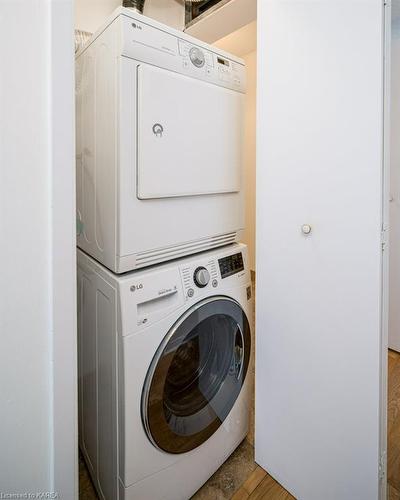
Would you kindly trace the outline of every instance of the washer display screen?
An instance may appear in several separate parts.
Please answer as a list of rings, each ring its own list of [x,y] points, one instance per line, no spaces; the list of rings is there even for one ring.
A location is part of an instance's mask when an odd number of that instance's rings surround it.
[[[222,279],[228,277],[244,270],[244,267],[242,253],[231,255],[218,260],[221,276]]]

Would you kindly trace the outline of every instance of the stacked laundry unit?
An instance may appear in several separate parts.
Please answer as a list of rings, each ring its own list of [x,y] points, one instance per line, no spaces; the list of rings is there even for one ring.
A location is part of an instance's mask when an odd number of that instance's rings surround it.
[[[246,246],[238,243],[244,223],[243,189],[241,183],[245,70],[241,60],[129,10],[120,7],[77,55],[77,185],[78,271],[79,393],[80,446],[100,497],[109,500],[188,499],[230,455],[247,433],[249,396],[247,375],[250,354],[251,290]]]

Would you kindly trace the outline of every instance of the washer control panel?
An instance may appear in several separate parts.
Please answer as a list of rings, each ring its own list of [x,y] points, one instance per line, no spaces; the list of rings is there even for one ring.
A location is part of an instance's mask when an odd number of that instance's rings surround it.
[[[212,259],[207,261],[191,263],[181,267],[181,273],[185,297],[187,301],[203,291],[209,289],[210,287],[217,288],[219,284],[220,277],[218,271],[218,265],[216,260]]]
[[[217,291],[219,287],[224,286],[228,278],[232,277],[235,281],[242,279],[245,274],[244,256],[241,250],[233,253],[223,254],[219,257],[193,261],[181,266],[180,270],[182,281],[185,300],[195,298],[206,292],[210,292],[213,288]]]

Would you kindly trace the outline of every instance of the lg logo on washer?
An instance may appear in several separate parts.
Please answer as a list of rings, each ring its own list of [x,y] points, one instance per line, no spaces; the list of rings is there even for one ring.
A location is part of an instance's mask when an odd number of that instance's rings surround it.
[[[133,21],[132,26],[134,29],[142,30],[142,26],[134,22]]]
[[[132,285],[130,288],[130,289],[133,293],[134,291],[143,289],[144,287],[142,283],[140,283],[136,285]]]

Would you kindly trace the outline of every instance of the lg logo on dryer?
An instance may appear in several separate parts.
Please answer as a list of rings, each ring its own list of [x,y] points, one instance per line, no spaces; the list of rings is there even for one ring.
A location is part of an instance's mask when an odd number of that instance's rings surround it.
[[[144,284],[140,283],[136,285],[132,285],[130,288],[130,289],[133,293],[134,291],[143,289],[143,285]]]
[[[133,28],[136,29],[142,30],[142,26],[138,25],[137,23],[133,22],[132,25]]]

